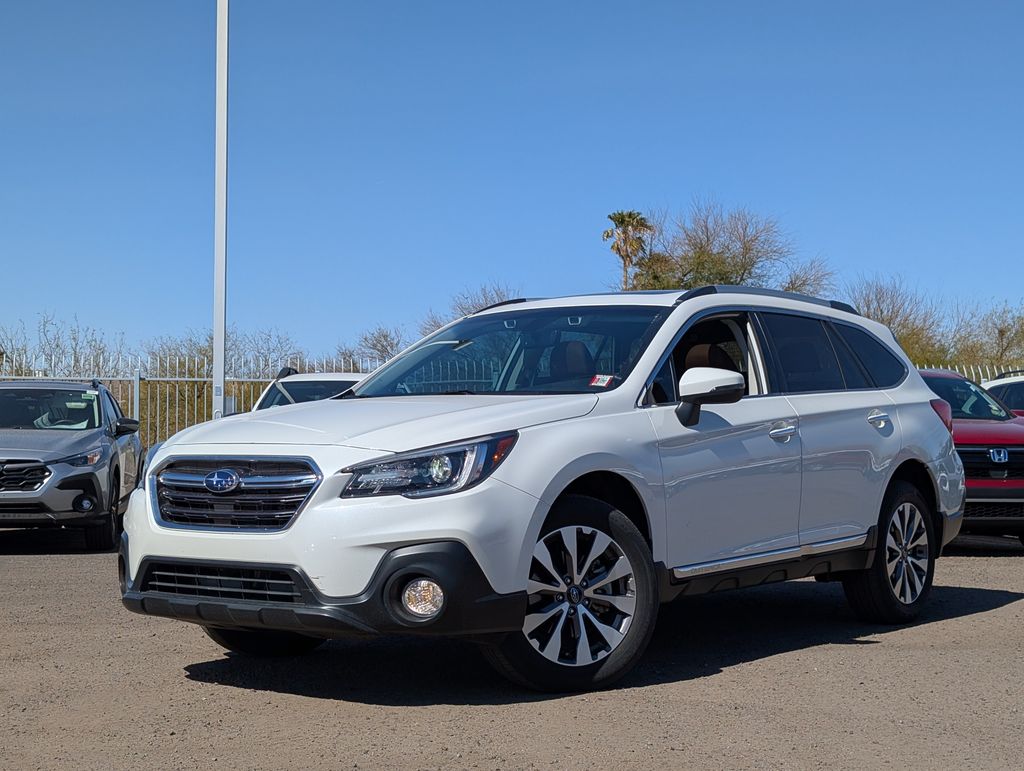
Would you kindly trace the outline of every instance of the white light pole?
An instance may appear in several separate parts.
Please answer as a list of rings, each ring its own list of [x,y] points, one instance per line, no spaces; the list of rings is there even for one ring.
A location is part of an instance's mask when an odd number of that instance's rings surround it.
[[[228,84],[228,0],[217,0],[216,43],[216,108],[215,131],[215,218],[213,322],[213,418],[221,418],[224,413],[226,302],[227,230],[227,136]]]

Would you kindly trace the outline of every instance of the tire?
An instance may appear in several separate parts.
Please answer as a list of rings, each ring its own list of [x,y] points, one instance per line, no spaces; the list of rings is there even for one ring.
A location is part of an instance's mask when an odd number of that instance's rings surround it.
[[[1024,546],[1024,534],[1022,534],[1018,536],[1022,546]]]
[[[111,487],[111,499],[104,516],[99,525],[85,527],[85,539],[87,549],[91,551],[107,551],[113,549],[117,544],[122,528],[122,522],[119,510],[120,504],[119,472],[115,469],[115,475]]]
[[[264,630],[229,629],[204,627],[204,631],[212,640],[228,650],[242,655],[265,658],[298,656],[312,651],[324,643],[324,639],[286,631]]]
[[[934,527],[933,512],[918,489],[908,482],[895,481],[887,492],[882,505],[877,536],[878,542],[872,567],[846,575],[843,580],[844,592],[855,613],[861,620],[873,623],[898,624],[910,622],[919,614],[931,591],[936,556],[939,549]],[[904,530],[911,533],[903,537]]]
[[[556,502],[537,542],[528,579],[528,605],[525,612],[522,631],[509,633],[500,641],[483,649],[485,657],[499,673],[516,683],[535,690],[551,692],[573,692],[607,687],[632,669],[644,653],[653,632],[659,604],[657,582],[649,545],[635,525],[621,512],[605,502],[586,496],[568,495]],[[575,537],[576,569],[571,569],[570,545]]]

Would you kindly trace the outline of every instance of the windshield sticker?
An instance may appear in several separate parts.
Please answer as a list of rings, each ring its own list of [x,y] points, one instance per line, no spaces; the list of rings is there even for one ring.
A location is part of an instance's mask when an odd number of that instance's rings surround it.
[[[87,399],[92,399],[100,393],[96,390],[86,390],[82,396]]]
[[[592,387],[607,387],[613,380],[613,375],[595,375],[591,380],[589,384]]]

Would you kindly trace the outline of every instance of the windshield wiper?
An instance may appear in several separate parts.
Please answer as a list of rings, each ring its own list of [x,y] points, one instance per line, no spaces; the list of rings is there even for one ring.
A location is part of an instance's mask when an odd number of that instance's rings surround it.
[[[470,390],[451,390],[439,392],[435,395],[478,395],[477,392]]]

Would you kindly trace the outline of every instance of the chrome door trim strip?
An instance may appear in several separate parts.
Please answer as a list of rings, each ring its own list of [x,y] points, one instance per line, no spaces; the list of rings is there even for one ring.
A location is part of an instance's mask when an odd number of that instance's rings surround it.
[[[762,565],[853,548],[864,545],[868,539],[868,534],[845,537],[739,557],[729,558],[673,568],[672,573],[673,578],[680,579],[737,569]]]

